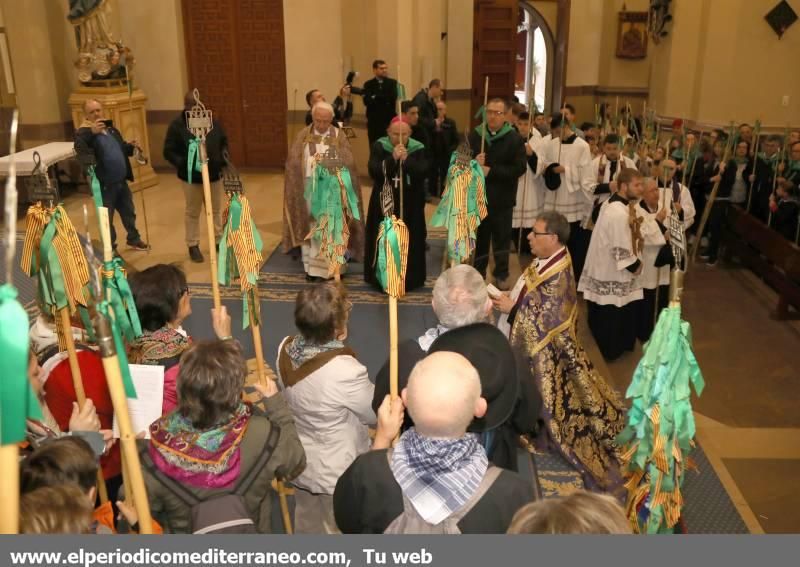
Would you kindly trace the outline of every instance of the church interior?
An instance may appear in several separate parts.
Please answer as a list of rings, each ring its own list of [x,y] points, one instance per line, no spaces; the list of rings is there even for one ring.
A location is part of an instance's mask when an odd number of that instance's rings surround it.
[[[228,158],[238,172],[262,246],[262,267],[258,276],[262,342],[256,350],[243,323],[242,292],[237,283],[221,286],[221,296],[248,359],[262,349],[268,373],[275,371],[281,338],[292,333],[295,296],[306,284],[301,263],[283,253],[285,173],[292,145],[307,125],[307,93],[318,89],[330,103],[349,82],[354,111],[345,123],[365,211],[372,191],[368,121],[360,87],[373,76],[373,60],[383,60],[410,98],[439,78],[444,102],[461,138],[479,124],[478,111],[489,98],[515,99],[549,117],[569,103],[577,125],[603,123],[608,116],[639,116],[638,128],[648,128],[658,144],[694,132],[699,140],[713,132],[734,133],[743,124],[756,126],[761,137],[780,136],[785,147],[790,132],[800,130],[800,76],[794,67],[800,48],[800,26],[788,14],[800,13],[800,0],[371,0],[101,0],[95,8],[99,27],[69,13],[79,2],[60,0],[0,0],[0,156],[9,156],[12,117],[18,110],[17,153],[40,147],[46,171],[79,235],[88,230],[95,247],[102,250],[91,188],[72,146],[89,101],[97,100],[125,140],[136,140],[141,148],[130,160],[134,180],[130,184],[138,229],[147,250],[118,245],[128,276],[159,264],[175,264],[185,272],[194,312],[183,325],[196,340],[215,337],[208,315],[215,289],[205,214],[200,215],[199,248],[205,261],[191,261],[184,238],[184,185],[163,151],[171,123],[184,114],[184,95],[193,89],[227,135]],[[753,227],[744,220],[723,237],[723,253],[718,263],[688,259],[681,305],[683,319],[691,326],[691,342],[706,388],[690,399],[696,425],[694,469],[686,472],[685,509],[689,533],[800,533],[800,389],[797,352],[800,347],[800,248],[763,225]],[[347,341],[373,376],[389,354],[388,297],[365,286],[356,268],[341,276],[353,306]],[[443,230],[427,226],[426,285],[399,299],[399,339],[412,339],[436,323],[430,305],[433,283],[445,264]],[[613,361],[605,361],[587,325],[586,302],[579,300],[576,332],[597,371],[623,396],[643,356],[643,343]],[[535,458],[543,494],[562,495],[583,487],[578,475]],[[20,160],[17,169],[20,204],[16,227],[20,249],[30,200],[24,187],[32,169]],[[78,43],[88,37],[110,49],[106,68],[79,58]],[[36,281],[19,275],[13,280],[27,313],[36,317]],[[511,282],[525,272],[533,258],[514,249],[508,258]],[[439,199],[430,199],[424,207],[427,220],[433,216]],[[8,177],[8,158],[0,159],[0,178]],[[118,214],[113,218],[120,241],[125,230]],[[785,20],[766,18],[778,5]],[[695,223],[704,215],[699,205]]]

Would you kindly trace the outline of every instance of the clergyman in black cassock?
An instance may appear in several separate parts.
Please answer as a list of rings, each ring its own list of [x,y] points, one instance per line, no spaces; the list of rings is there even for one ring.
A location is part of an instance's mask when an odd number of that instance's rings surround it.
[[[388,135],[381,138],[372,145],[369,163],[369,173],[374,182],[367,213],[366,230],[364,278],[367,282],[380,287],[375,274],[376,241],[381,223],[384,217],[381,196],[384,183],[384,168],[393,190],[394,215],[401,218],[400,169],[401,162],[395,159],[395,148],[400,144],[401,136],[405,148],[406,156],[402,163],[403,184],[402,191],[403,206],[402,218],[409,231],[409,244],[405,285],[406,292],[424,286],[426,275],[425,246],[426,232],[424,211],[425,203],[424,187],[421,182],[428,167],[426,153],[422,144],[410,138],[411,128],[399,119],[392,123],[387,131]]]

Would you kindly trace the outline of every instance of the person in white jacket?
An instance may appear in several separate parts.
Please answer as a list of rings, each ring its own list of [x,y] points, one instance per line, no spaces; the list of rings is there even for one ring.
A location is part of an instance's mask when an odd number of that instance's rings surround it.
[[[295,487],[295,533],[338,533],[333,513],[332,497],[337,480],[358,455],[371,449],[367,426],[376,424],[376,416],[371,406],[375,386],[369,380],[367,368],[356,359],[354,352],[344,344],[347,334],[347,323],[352,305],[347,297],[343,286],[331,283],[321,283],[306,288],[297,295],[295,307],[295,324],[301,334],[286,337],[279,346],[277,364],[279,385],[294,416],[298,434],[306,454],[306,470],[292,482]]]

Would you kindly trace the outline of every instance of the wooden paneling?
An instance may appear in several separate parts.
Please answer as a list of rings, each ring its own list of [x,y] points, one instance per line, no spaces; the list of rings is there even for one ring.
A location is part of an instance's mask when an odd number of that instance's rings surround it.
[[[245,162],[249,165],[282,166],[286,158],[286,83],[284,27],[281,0],[238,0],[239,39],[241,47],[239,53],[240,82],[242,87],[245,149]]]
[[[255,167],[282,166],[286,156],[286,82],[282,0],[183,0],[183,16],[190,85],[199,89],[201,99],[214,113],[215,122],[223,124],[228,135],[231,157],[238,165]]]
[[[489,76],[489,98],[498,97],[509,99],[514,93],[514,85],[516,62],[517,23],[520,9],[517,0],[475,0],[474,8],[475,12],[474,23],[472,114],[483,104],[485,76]]]

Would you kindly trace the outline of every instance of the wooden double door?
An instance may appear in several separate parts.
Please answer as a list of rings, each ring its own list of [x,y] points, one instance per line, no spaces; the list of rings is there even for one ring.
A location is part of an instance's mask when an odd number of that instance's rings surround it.
[[[226,129],[232,161],[238,166],[261,167],[283,167],[287,151],[287,106],[283,4],[282,0],[183,0],[182,7],[190,88],[197,88],[204,104],[214,112],[215,123],[221,124]]]

